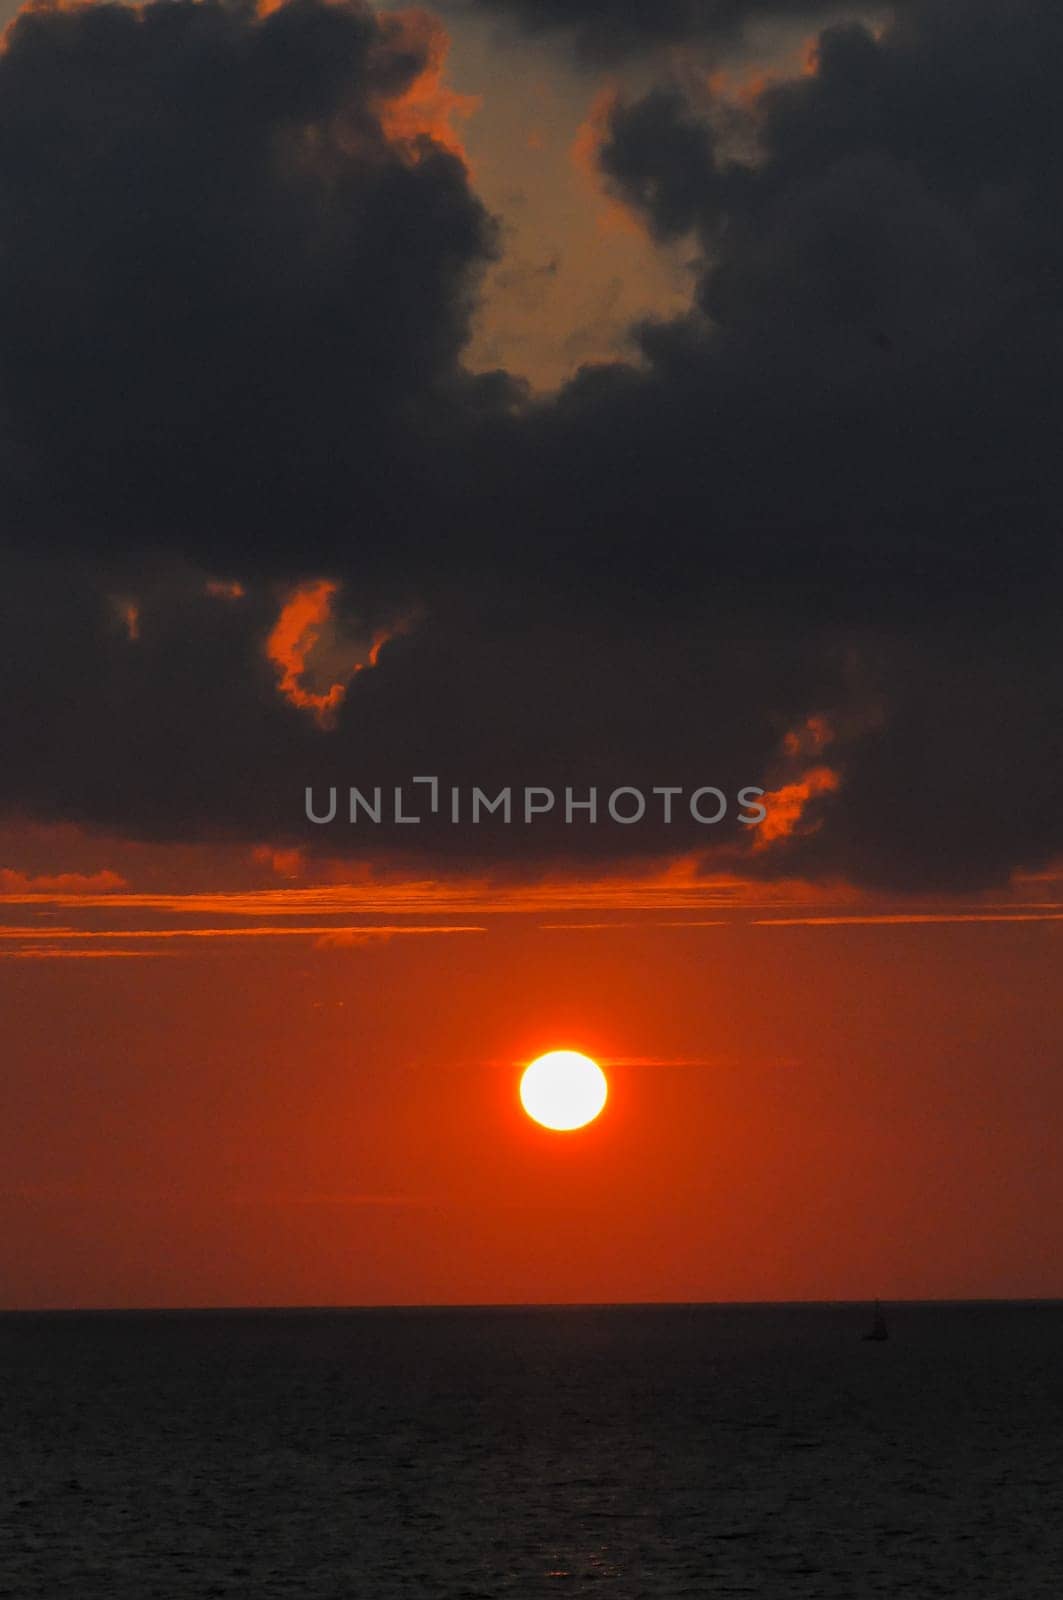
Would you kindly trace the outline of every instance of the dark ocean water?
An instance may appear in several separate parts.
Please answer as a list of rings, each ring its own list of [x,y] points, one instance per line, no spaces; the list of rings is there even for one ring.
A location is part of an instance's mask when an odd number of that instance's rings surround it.
[[[632,1308],[11,1316],[0,1318],[0,1594],[22,1600],[238,1597],[242,1600],[389,1600],[393,1597],[683,1596],[896,1597],[1063,1597],[1063,1306],[897,1307],[888,1345],[862,1343],[867,1310],[852,1307]]]

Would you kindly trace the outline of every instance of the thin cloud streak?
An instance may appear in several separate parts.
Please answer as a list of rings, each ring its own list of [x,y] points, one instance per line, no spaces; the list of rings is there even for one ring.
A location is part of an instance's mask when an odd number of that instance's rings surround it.
[[[706,920],[696,919],[683,919],[663,921],[654,919],[641,919],[632,921],[613,921],[589,923],[562,923],[540,924],[539,931],[560,931],[571,932],[604,931],[655,928],[712,928],[732,926],[733,923],[725,919]]]
[[[1039,912],[975,913],[907,913],[756,919],[751,925],[759,927],[814,927],[891,925],[896,926],[917,925],[1054,922],[1063,921],[1063,912]]]
[[[700,863],[685,858],[664,870],[640,876],[558,879],[529,883],[420,879],[386,882],[318,884],[306,887],[272,886],[262,889],[200,892],[166,892],[46,893],[26,888],[0,894],[0,906],[54,906],[63,908],[152,911],[183,915],[257,917],[444,912],[475,915],[598,910],[770,909],[775,906],[839,905],[852,899],[852,891],[840,883],[821,890],[803,882],[784,882],[774,889],[728,874],[700,876]]]
[[[487,932],[484,927],[469,925],[434,925],[424,926],[368,925],[356,927],[328,926],[134,929],[128,930],[0,928],[0,940],[20,947],[12,950],[0,949],[0,959],[73,959],[146,956],[177,953],[172,950],[142,951],[109,948],[113,941],[175,943],[200,940],[230,942],[257,939],[299,938],[312,940],[316,949],[353,949],[398,938]],[[90,951],[77,946],[99,942],[106,948]]]
[[[426,1208],[438,1203],[423,1196],[396,1194],[307,1192],[303,1193],[260,1194],[238,1194],[231,1196],[231,1203],[242,1206],[350,1207],[355,1208]]]
[[[746,1067],[749,1063],[748,1058],[743,1056],[717,1055],[719,1056],[665,1058],[661,1057],[604,1057],[596,1058],[603,1068],[696,1068],[729,1069]],[[800,1064],[796,1058],[779,1058],[766,1061],[760,1060],[757,1064],[780,1067],[794,1067]]]
[[[244,928],[216,928],[109,930],[0,928],[0,938],[13,939],[129,939],[238,938],[261,937],[304,937],[334,935],[348,935],[390,937],[394,936],[484,932],[485,928],[473,925],[433,926],[367,925],[360,927],[333,926],[313,927],[280,927],[260,926]]]
[[[0,950],[0,960],[30,960],[43,961],[61,959],[91,960],[114,959],[155,959],[175,952],[160,950],[147,951],[106,949],[101,950],[69,949],[58,947],[36,947],[11,950]]]
[[[665,1057],[649,1056],[611,1056],[595,1054],[593,1058],[602,1069],[653,1068],[740,1069],[749,1065],[749,1058],[745,1056],[729,1055]],[[492,1059],[480,1064],[488,1067],[521,1070],[529,1065],[529,1059]],[[801,1065],[799,1058],[782,1057],[766,1059],[758,1058],[758,1064],[789,1069]]]

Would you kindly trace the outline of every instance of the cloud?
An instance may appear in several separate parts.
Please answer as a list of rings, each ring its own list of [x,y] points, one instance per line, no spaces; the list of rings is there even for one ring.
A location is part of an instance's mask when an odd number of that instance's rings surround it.
[[[306,870],[306,860],[303,852],[297,849],[289,850],[278,850],[270,846],[255,846],[252,851],[252,859],[268,866],[277,877],[290,880],[303,876]]]
[[[400,94],[384,93],[373,103],[387,139],[404,146],[418,160],[426,149],[425,142],[450,150],[464,161],[465,152],[454,124],[473,115],[479,106],[478,98],[457,93],[447,85],[444,78],[449,41],[441,22],[423,9],[381,14],[378,23],[387,45],[400,59],[404,55],[420,62],[419,69]]]
[[[862,6],[858,0],[465,0],[466,8],[507,20],[530,35],[558,35],[572,42],[577,59],[589,67],[642,54],[667,45],[694,43],[719,46],[741,39],[750,28],[766,23],[811,23],[837,13],[855,13],[882,10],[873,0]],[[451,0],[452,8],[461,10],[461,0]]]
[[[408,515],[422,520],[426,504],[410,455],[448,393],[475,388],[459,369],[478,271],[494,254],[494,226],[472,189],[441,98],[442,32],[426,15],[379,16],[361,0],[294,0],[268,9],[220,0],[174,0],[164,4],[29,7],[11,23],[0,59],[0,214],[6,241],[0,267],[0,395],[7,436],[0,456],[6,497],[21,536],[97,550],[178,542],[228,567],[227,554],[291,563],[307,526],[318,545],[359,541],[363,553],[400,534]]]
[[[207,578],[204,583],[204,591],[213,597],[230,601],[236,601],[244,597],[246,591],[238,581]]]
[[[658,239],[670,240],[690,231],[712,202],[711,197],[719,181],[714,133],[709,123],[689,110],[678,90],[661,85],[630,104],[617,94],[612,95],[600,124],[606,130],[596,152],[597,163],[614,190],[645,219]]]
[[[105,890],[77,894],[16,891],[0,895],[0,906],[64,909],[71,915],[134,912],[152,923],[161,919],[173,926],[233,918],[271,926],[283,920],[293,927],[297,919],[318,921],[386,915],[389,919],[575,912],[607,908],[617,911],[737,911],[774,906],[830,905],[860,900],[837,884],[824,887],[799,882],[753,883],[735,876],[705,877],[696,858],[657,864],[639,874],[619,872],[593,878],[557,874],[525,880],[501,877],[475,879],[465,874],[449,877],[413,879],[354,870],[350,863],[332,862],[326,879],[301,886],[199,891]],[[1057,878],[1045,877],[1049,892],[1055,892]]]
[[[759,919],[754,925],[764,927],[911,926],[945,924],[977,924],[1063,922],[1063,913],[1044,911],[1025,912],[923,913],[907,913]]]
[[[799,779],[776,790],[768,790],[762,798],[767,815],[757,830],[754,840],[754,850],[765,850],[782,840],[790,839],[800,831],[805,832],[817,829],[821,824],[819,819],[809,821],[807,815],[810,805],[819,797],[837,792],[840,787],[839,775],[829,767],[819,766],[810,769]]]
[[[67,897],[85,897],[93,899],[101,895],[108,896],[118,893],[126,888],[126,880],[120,875],[108,869],[89,874],[69,873],[30,875],[8,868],[1,868],[0,873],[0,901],[6,901],[16,896],[33,898],[56,895]]]
[[[232,1204],[288,1207],[417,1208],[436,1206],[439,1202],[423,1196],[400,1194],[383,1194],[348,1192],[243,1192],[232,1194]]]
[[[47,945],[41,944],[10,949],[0,946],[0,960],[37,961],[99,959],[128,959],[153,958],[166,952],[157,950],[127,950],[106,948],[98,949],[71,948],[63,945]]]
[[[880,30],[847,23],[823,31],[806,71],[729,99],[724,89],[666,83],[604,105],[597,121],[596,170],[615,203],[694,261],[690,312],[635,329],[638,360],[587,367],[557,394],[533,399],[511,374],[472,377],[461,366],[479,274],[497,238],[448,126],[437,27],[391,23],[360,4],[294,0],[273,10],[176,0],[163,6],[32,9],[16,21],[0,59],[0,471],[12,544],[0,621],[13,679],[0,705],[0,805],[149,839],[205,838],[463,872],[592,877],[681,856],[706,875],[974,888],[1046,862],[1063,850],[1059,555],[1062,235],[1053,173],[1062,158],[1063,13],[1050,0],[911,0]],[[453,829],[440,814],[400,831],[328,833],[302,821],[305,786],[395,785],[423,772],[465,786],[763,785],[800,802],[799,815],[761,852],[736,829],[567,827]],[[362,672],[368,642],[413,611],[422,619]],[[110,610],[114,594],[138,597],[136,648]]]
[[[139,604],[136,600],[125,598],[116,598],[114,602],[115,610],[126,632],[127,638],[132,643],[139,641],[141,621]]]
[[[540,924],[540,931],[553,932],[597,932],[621,930],[643,929],[648,926],[676,928],[716,928],[730,926],[729,922],[723,919],[703,920],[664,921],[640,919],[632,921],[619,921]]]
[[[372,948],[397,938],[442,936],[486,932],[482,926],[433,924],[364,925],[359,927],[263,925],[210,927],[190,926],[139,928],[132,929],[0,927],[0,959],[29,960],[116,958],[178,953],[189,941],[188,949],[203,941],[226,944],[279,939],[308,939],[314,949],[324,951]]]
[[[360,641],[343,636],[334,623],[333,608],[339,585],[320,579],[301,585],[287,599],[265,645],[266,653],[277,672],[279,694],[293,706],[309,713],[320,728],[333,727],[351,680],[364,669],[376,666],[382,646],[412,624],[404,621],[379,629],[371,640]],[[308,675],[321,675],[333,681],[318,691],[307,686]]]

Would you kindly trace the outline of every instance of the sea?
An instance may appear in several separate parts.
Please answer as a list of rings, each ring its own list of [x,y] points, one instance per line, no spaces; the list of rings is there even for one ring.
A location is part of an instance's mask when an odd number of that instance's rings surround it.
[[[888,1305],[889,1340],[867,1342],[868,1306],[824,1305],[8,1314],[0,1318],[0,1594],[10,1600],[351,1600],[633,1597],[946,1597],[950,1600],[1033,1600],[1063,1597],[1063,1304]]]

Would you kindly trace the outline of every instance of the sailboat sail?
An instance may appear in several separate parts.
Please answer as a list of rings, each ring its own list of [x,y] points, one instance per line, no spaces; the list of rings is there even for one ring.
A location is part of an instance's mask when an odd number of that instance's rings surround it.
[[[863,1336],[865,1341],[880,1342],[887,1340],[889,1336],[885,1317],[880,1302],[876,1301],[872,1326],[869,1332]]]

